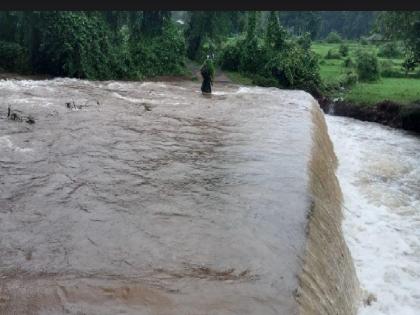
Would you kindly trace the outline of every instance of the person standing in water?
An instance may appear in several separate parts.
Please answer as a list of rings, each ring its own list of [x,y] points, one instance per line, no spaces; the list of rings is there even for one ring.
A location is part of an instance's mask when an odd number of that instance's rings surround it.
[[[211,85],[212,87],[215,71],[214,66],[212,60],[211,60],[208,55],[207,58],[200,69],[201,74],[203,78],[203,81],[201,86],[201,90],[203,94],[211,94],[212,90]]]

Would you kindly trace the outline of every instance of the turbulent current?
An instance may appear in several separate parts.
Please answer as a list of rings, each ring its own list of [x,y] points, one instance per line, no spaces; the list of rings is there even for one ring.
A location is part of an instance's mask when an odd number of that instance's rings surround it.
[[[420,136],[371,123],[340,117],[327,116],[330,137],[334,144],[334,148],[339,160],[338,175],[344,198],[344,207],[345,219],[343,225],[346,239],[354,259],[361,286],[365,290],[364,300],[370,304],[360,309],[359,315],[420,315]]]
[[[375,126],[332,117],[328,121],[338,160],[329,137],[323,114],[315,100],[305,92],[229,85],[217,86],[212,98],[202,97],[197,83],[117,82],[93,82],[65,79],[42,81],[0,81],[0,314],[46,315],[67,314],[87,315],[144,314],[254,314],[355,315],[362,299],[372,305],[360,308],[361,314],[412,314],[418,305],[419,246],[418,239],[418,161],[419,144],[416,138]],[[356,263],[356,271],[342,232],[344,199],[344,233]],[[23,121],[6,118],[9,105],[12,113]],[[26,123],[29,115],[35,124]]]

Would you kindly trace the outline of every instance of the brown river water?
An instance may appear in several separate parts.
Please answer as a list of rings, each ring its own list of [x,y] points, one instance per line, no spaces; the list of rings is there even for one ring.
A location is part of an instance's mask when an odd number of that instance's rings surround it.
[[[340,191],[334,175],[335,160],[320,112],[318,118],[321,136],[314,135],[314,108],[320,110],[312,98],[304,92],[222,85],[211,98],[202,97],[198,82],[161,83],[157,82],[91,82],[72,79],[57,79],[40,81],[0,81],[0,314],[137,314],[355,314],[350,300],[357,287],[350,257],[341,236]],[[322,218],[311,228],[307,219],[324,208],[333,207],[336,214]],[[7,120],[8,105],[21,116],[32,115],[36,124]],[[320,182],[332,185],[334,194],[325,195],[326,205],[320,206],[314,198],[327,190]],[[323,165],[319,181],[310,176],[314,171],[314,165]],[[326,230],[326,234],[315,236],[318,226]],[[322,239],[329,231],[334,234],[330,240]],[[348,306],[333,306],[337,299]],[[348,276],[340,276],[342,268],[348,270]],[[337,247],[333,252],[325,242]],[[76,108],[66,106],[66,102],[74,103]],[[322,148],[314,153],[314,144]],[[321,312],[315,304],[324,305]],[[323,157],[314,160],[313,154]],[[334,228],[327,226],[333,220]]]

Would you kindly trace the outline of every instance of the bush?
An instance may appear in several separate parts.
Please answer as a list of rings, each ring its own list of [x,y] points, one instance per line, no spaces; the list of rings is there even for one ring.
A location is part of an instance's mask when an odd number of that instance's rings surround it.
[[[360,44],[363,45],[368,45],[369,43],[367,39],[362,37],[361,39],[360,37]]]
[[[303,49],[308,50],[312,47],[311,46],[312,42],[310,33],[306,32],[304,35],[300,36],[297,38],[297,42]]]
[[[101,19],[95,16],[89,17],[84,13],[59,11],[60,12],[43,12],[41,18],[41,24],[39,28],[41,35],[40,45],[35,54],[35,67],[37,71],[59,76],[66,76],[93,79],[103,79],[112,78],[114,73],[113,69],[119,59],[115,54],[118,53],[111,45],[109,29]]]
[[[398,77],[402,75],[397,71],[394,70],[394,65],[392,61],[390,60],[384,60],[380,62],[381,76],[386,77]]]
[[[342,39],[340,35],[336,32],[331,32],[327,35],[326,40],[326,42],[329,43],[341,43],[342,41]]]
[[[268,60],[268,51],[264,45],[260,41],[256,36],[248,41],[240,42],[239,46],[241,51],[240,57],[239,70],[244,73],[259,74],[263,74],[264,68]]]
[[[271,45],[266,39],[265,43],[257,36],[231,41],[224,46],[219,62],[223,69],[237,71],[252,78],[254,84],[267,87],[271,86],[295,89],[302,89],[316,95],[320,95],[321,83],[318,61],[315,53],[310,50],[310,42],[308,35],[297,39],[284,39],[288,36],[282,33],[282,37],[281,45]]]
[[[345,44],[341,44],[339,48],[339,53],[340,51],[341,56],[345,57],[348,56],[349,50],[349,46]]]
[[[29,58],[27,50],[18,44],[4,41],[0,41],[0,66],[3,70],[7,71],[16,72],[29,72]]]
[[[311,51],[307,51],[296,45],[278,54],[268,62],[266,69],[271,72],[274,77],[277,81],[279,86],[286,88],[302,89],[313,94],[318,94],[321,85],[321,81],[319,71],[318,61],[315,54]]]
[[[401,52],[395,42],[390,42],[386,43],[379,48],[378,56],[380,57],[391,58],[397,58],[401,56]]]
[[[353,59],[352,59],[349,57],[348,57],[343,61],[343,65],[345,68],[349,68],[354,67],[355,64],[354,63]]]
[[[325,59],[341,59],[341,55],[338,51],[331,49],[329,51],[328,49],[327,56],[326,54]]]
[[[179,74],[183,73],[185,62],[184,58],[186,49],[184,37],[183,37],[181,32],[172,24],[169,21],[165,26],[161,35],[150,37],[145,37],[133,45],[132,50],[134,68],[137,69],[137,77],[164,75],[169,74]]]
[[[345,86],[351,86],[357,83],[358,82],[358,78],[357,74],[351,71],[347,73],[346,74],[342,80],[342,84]]]
[[[241,45],[240,45],[238,40],[234,41],[232,41],[228,42],[224,48],[222,49],[221,54],[219,60],[220,65],[223,70],[237,71],[239,68],[240,60],[241,48],[240,50]]]
[[[406,76],[408,76],[408,73],[415,70],[417,64],[416,61],[413,56],[410,55],[406,57],[402,64],[402,68],[405,73]]]
[[[379,66],[378,59],[374,54],[366,52],[360,52],[357,58],[356,63],[356,68],[359,80],[362,81],[366,81],[370,82],[377,81],[380,77],[380,70]]]

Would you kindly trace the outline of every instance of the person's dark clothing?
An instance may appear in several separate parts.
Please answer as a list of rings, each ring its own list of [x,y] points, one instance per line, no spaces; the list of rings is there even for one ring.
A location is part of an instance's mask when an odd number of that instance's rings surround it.
[[[201,87],[201,91],[204,93],[211,93],[211,89],[212,81],[211,75],[209,70],[205,65],[201,70],[201,74],[203,78],[203,81]]]

